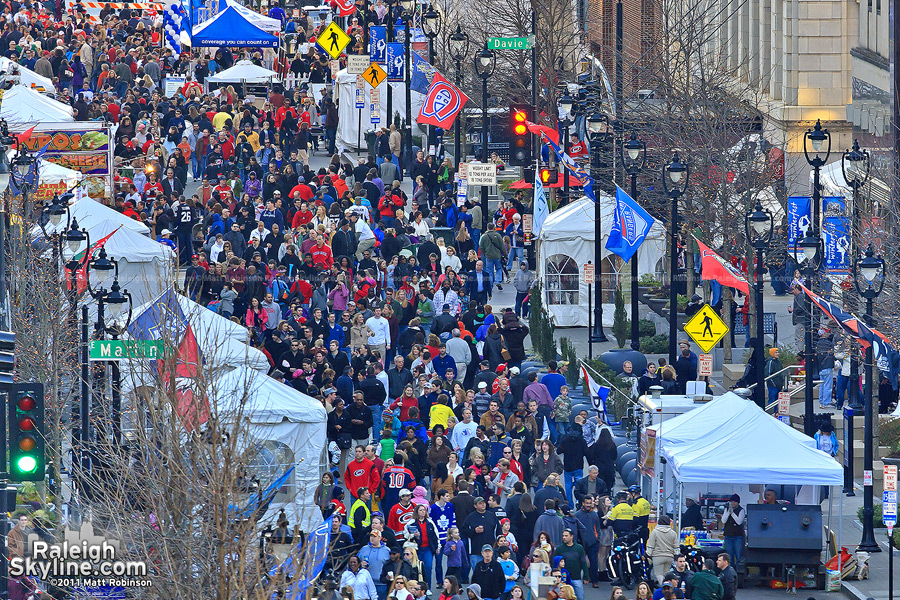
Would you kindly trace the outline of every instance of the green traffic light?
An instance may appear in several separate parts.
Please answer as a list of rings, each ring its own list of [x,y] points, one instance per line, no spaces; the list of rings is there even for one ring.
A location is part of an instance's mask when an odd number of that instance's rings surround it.
[[[25,456],[19,457],[16,463],[17,470],[22,473],[31,473],[37,470],[37,463],[36,459],[32,456]]]

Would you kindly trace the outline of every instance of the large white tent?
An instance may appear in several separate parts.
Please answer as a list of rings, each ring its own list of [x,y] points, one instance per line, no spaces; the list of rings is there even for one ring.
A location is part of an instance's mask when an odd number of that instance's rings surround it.
[[[74,113],[72,107],[66,105],[23,85],[16,85],[4,93],[2,105],[0,105],[0,118],[5,119],[12,129],[17,131],[32,125],[51,123],[63,123],[74,122]]]
[[[309,532],[321,522],[321,515],[314,501],[315,490],[320,480],[320,461],[327,442],[326,431],[326,411],[322,403],[292,388],[250,368],[241,366],[214,382],[208,395],[214,412],[220,420],[233,419],[247,424],[240,430],[248,435],[247,446],[257,448],[256,459],[252,461],[251,476],[260,478],[261,487],[266,488],[293,466],[293,474],[278,491],[267,513],[268,518],[274,517],[282,507],[290,522],[298,524],[303,531]]]
[[[70,215],[73,220],[77,220],[78,226],[90,229],[99,223],[109,221],[128,229],[144,235],[149,235],[150,229],[146,225],[84,195],[83,197],[70,203],[69,208]],[[49,233],[66,231],[66,219],[64,218],[57,226],[47,223],[45,227]]]
[[[224,0],[220,2],[219,11],[224,10],[227,6],[231,6],[249,21],[264,31],[272,33],[277,33],[282,31],[282,25],[280,20],[266,16],[247,7],[234,0]]]
[[[371,86],[365,83],[364,105],[362,109],[355,108],[356,88],[357,76],[349,74],[345,68],[338,72],[335,89],[335,99],[338,103],[338,124],[336,142],[339,152],[350,148],[357,149],[357,139],[360,146],[365,147],[365,132],[376,127],[389,127],[386,101],[389,85],[393,90],[392,110],[395,114],[406,115],[406,94],[403,82],[384,82],[380,87],[379,122],[373,125],[370,120],[370,96]],[[415,120],[424,101],[424,95],[415,91],[411,91],[412,116],[415,129],[413,133],[417,135],[422,131]]]
[[[51,79],[45,77],[5,57],[0,57],[0,72],[11,73],[17,73],[18,75],[20,84],[29,88],[32,88],[39,92],[45,91],[55,93],[56,89]]]
[[[587,196],[582,198],[550,213],[542,227],[537,246],[537,277],[543,283],[544,301],[557,327],[588,326],[588,286],[583,283],[582,265],[594,260],[595,248],[595,205]],[[661,269],[665,254],[666,234],[662,224],[656,221],[637,253],[639,276],[646,274],[656,275]],[[626,277],[630,275],[630,267],[622,263],[620,258],[606,250],[606,241],[609,235],[615,206],[615,199],[603,194],[596,194],[601,205],[602,247],[604,282],[611,281],[610,273],[622,271]],[[613,312],[611,305],[604,305],[604,325],[611,325]]]
[[[209,82],[215,83],[236,82],[251,84],[257,84],[270,83],[274,81],[280,81],[280,78],[276,72],[257,65],[248,60],[242,60],[237,62],[234,66],[206,79]]]
[[[116,221],[104,220],[91,225],[88,229],[92,243],[112,234],[104,244],[108,257],[117,259],[120,286],[131,294],[134,306],[137,307],[158,297],[170,286],[177,275],[174,251],[169,247],[123,226]]]

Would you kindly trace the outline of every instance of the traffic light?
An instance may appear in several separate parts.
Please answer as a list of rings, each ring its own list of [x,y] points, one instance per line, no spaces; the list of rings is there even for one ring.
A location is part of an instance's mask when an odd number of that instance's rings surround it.
[[[543,185],[554,184],[558,183],[558,169],[555,167],[542,167],[540,170],[540,179]]]
[[[525,122],[532,121],[532,108],[527,105],[512,105],[510,108],[510,118],[511,128],[509,158],[509,164],[512,166],[527,166],[533,162],[532,153],[532,142],[530,133]]]
[[[15,359],[14,348],[15,350],[15,333],[7,331],[0,331],[0,385],[11,385],[14,381]]]
[[[14,482],[35,481],[43,481],[45,476],[44,411],[44,387],[42,383],[18,383],[13,385],[9,395],[8,408],[9,440],[10,459],[9,464],[10,480]]]

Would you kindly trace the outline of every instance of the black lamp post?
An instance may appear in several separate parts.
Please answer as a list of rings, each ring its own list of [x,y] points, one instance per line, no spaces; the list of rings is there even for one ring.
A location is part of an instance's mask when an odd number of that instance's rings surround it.
[[[494,71],[496,63],[494,51],[490,50],[485,40],[483,48],[476,56],[474,60],[475,73],[482,79],[482,155],[481,159],[484,164],[489,161],[488,144],[489,120],[487,83]],[[489,224],[494,222],[489,216],[488,197],[488,190],[487,186],[481,186],[482,231],[487,233]]]
[[[569,133],[569,129],[574,123],[573,114],[575,110],[576,102],[567,92],[559,99],[559,107],[565,116],[559,120],[559,126],[563,128],[564,135],[563,144],[563,151],[568,155],[570,142]],[[569,203],[570,187],[570,183],[569,176],[565,168],[562,173],[563,179],[563,197],[559,205],[561,206]]]
[[[676,278],[678,270],[677,242],[678,230],[678,202],[680,197],[686,193],[689,177],[689,166],[681,161],[677,150],[673,156],[672,162],[662,167],[662,176],[664,189],[671,199],[670,238],[670,286],[669,337],[669,363],[674,365],[677,357],[677,301]]]
[[[851,247],[850,256],[856,256],[856,237],[859,230],[860,190],[868,179],[870,171],[870,156],[868,151],[860,150],[858,141],[854,140],[851,150],[844,152],[842,158],[842,170],[845,181],[852,187],[851,225],[850,236]],[[850,372],[849,403],[850,407],[857,410],[861,407],[859,399],[859,365],[857,345],[855,341],[851,340],[850,345]]]
[[[457,25],[456,31],[449,36],[448,42],[450,55],[455,62],[456,70],[456,74],[455,81],[457,86],[461,85],[461,67],[462,60],[469,54],[469,35],[461,30],[460,26]],[[462,117],[456,119],[454,126],[455,130],[454,161],[457,168],[462,161],[461,154],[461,127]]]
[[[815,232],[820,231],[821,223],[820,215],[821,199],[820,170],[827,162],[831,149],[831,137],[828,130],[822,128],[820,120],[817,120],[815,126],[804,134],[804,154],[807,161],[814,171],[811,224],[806,236],[800,243],[806,259],[805,273],[807,286],[810,290],[815,290],[815,278],[822,261],[821,240]],[[811,305],[807,304],[809,308],[807,317],[805,346],[806,360],[806,373],[804,421],[804,432],[810,436],[814,435],[816,428],[814,422],[813,389],[814,375],[810,367],[816,364],[812,335],[815,322]]]
[[[424,33],[429,41],[429,63],[435,64],[435,48],[434,41],[440,31],[441,23],[441,16],[430,3],[427,9],[423,16],[423,25]]]
[[[630,178],[630,190],[631,196],[636,202],[638,198],[637,178],[644,165],[646,157],[646,144],[637,138],[633,132],[629,139],[623,144],[622,151],[623,164],[625,172]],[[631,309],[632,313],[631,334],[631,346],[633,350],[640,351],[638,288],[639,277],[638,264],[638,253],[634,254],[631,263]]]
[[[767,402],[767,386],[764,380],[764,331],[763,268],[764,252],[770,243],[774,227],[772,214],[757,201],[754,210],[747,214],[745,222],[745,232],[749,243],[756,252],[755,279],[756,331],[756,341],[754,351],[757,358],[755,369],[755,373],[757,384],[755,390],[755,400],[760,407],[765,409]]]
[[[596,275],[593,329],[589,334],[591,343],[602,343],[607,341],[603,326],[602,292],[603,288],[602,250],[603,246],[602,239],[602,217],[601,202],[597,201],[594,206],[595,234],[594,262]],[[600,151],[601,143],[610,130],[610,124],[608,115],[601,113],[594,113],[587,118],[587,127],[590,137],[591,166],[599,167],[602,160]],[[564,172],[566,185],[569,179]]]
[[[866,300],[866,324],[870,327],[874,327],[873,302],[882,292],[885,284],[885,262],[880,256],[876,258],[871,245],[869,245],[862,260],[853,262],[853,279],[857,292]],[[871,345],[866,349],[865,360],[865,395],[864,472],[872,473],[874,458],[874,420],[873,389],[876,384],[874,376],[873,350]],[[864,504],[862,517],[863,537],[857,549],[872,553],[882,551],[874,537],[874,491],[871,481],[864,486]]]

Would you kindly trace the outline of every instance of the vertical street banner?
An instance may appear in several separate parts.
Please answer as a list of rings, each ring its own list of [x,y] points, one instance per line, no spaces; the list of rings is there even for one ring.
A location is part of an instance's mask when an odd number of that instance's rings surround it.
[[[787,203],[787,209],[789,222],[788,241],[789,248],[793,248],[806,234],[811,224],[811,199],[807,196],[789,196]]]
[[[369,29],[369,35],[370,45],[369,49],[371,62],[376,62],[384,65],[386,54],[386,26],[371,26]]]
[[[387,43],[386,57],[387,77],[388,82],[401,82],[405,80],[405,65],[404,44],[396,42]]]
[[[825,251],[825,263],[828,273],[835,275],[841,275],[845,276],[849,274],[849,257],[850,249],[849,218],[845,216],[826,216],[823,221],[823,239]]]

